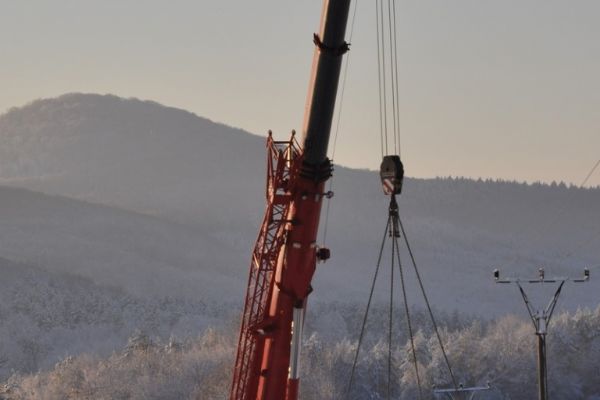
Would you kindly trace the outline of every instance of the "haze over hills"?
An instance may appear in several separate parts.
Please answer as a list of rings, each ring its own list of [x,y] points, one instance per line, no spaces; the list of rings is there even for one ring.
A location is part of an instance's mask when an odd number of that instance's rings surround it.
[[[57,196],[52,196],[16,188],[0,187],[0,252],[5,259],[38,267],[57,273],[63,273],[89,279],[100,285],[117,288],[135,296],[159,298],[171,296],[206,301],[221,299],[223,286],[242,290],[241,280],[236,278],[231,267],[239,258],[230,243],[214,237],[197,227],[112,207],[99,205]]]
[[[127,337],[137,332],[168,340],[169,336],[191,337],[211,325],[233,331],[246,286],[248,262],[264,207],[265,139],[188,113],[152,102],[98,95],[70,94],[53,99],[39,100],[0,116],[0,362],[0,380],[15,371],[25,373],[46,369],[66,355],[83,353],[106,355],[125,346]],[[548,185],[447,178],[407,179],[399,201],[401,214],[434,308],[449,313],[456,311],[489,317],[510,313],[525,315],[516,289],[494,285],[490,270],[504,267],[504,274],[535,276],[538,266],[545,266],[549,275],[580,275],[585,266],[592,266],[592,281],[577,288],[567,285],[558,308],[597,307],[599,300],[600,255],[596,247],[600,239],[600,189],[584,189],[557,184]],[[356,332],[347,319],[365,303],[387,214],[387,198],[382,194],[377,172],[336,167],[333,188],[335,195],[329,211],[326,245],[332,249],[333,259],[318,266],[311,303],[317,312],[308,314],[307,325],[327,338],[354,337]],[[422,307],[411,271],[407,267],[411,305]],[[385,270],[377,288],[376,301],[387,298]],[[533,293],[532,300],[545,305],[552,288]],[[408,267],[406,249],[402,249],[404,265]]]
[[[0,178],[12,184],[42,191],[169,217],[181,221],[201,221],[205,224],[212,220],[219,226],[228,221],[229,212],[218,205],[224,200],[234,202],[241,218],[254,221],[261,210],[260,202],[248,202],[244,198],[255,198],[261,192],[262,174],[264,157],[258,157],[264,144],[260,138],[196,116],[186,111],[165,107],[156,103],[122,99],[114,96],[68,94],[55,99],[36,101],[20,109],[12,109],[0,118],[1,157]]]
[[[59,207],[46,215],[47,219],[68,221],[65,238],[54,234],[56,228],[50,223],[36,223],[36,234],[20,229],[20,235],[4,241],[4,251],[20,261],[35,254],[38,266],[62,269],[107,283],[104,271],[112,265],[116,273],[112,284],[121,285],[118,276],[136,277],[134,270],[144,275],[143,280],[163,287],[165,295],[191,293],[177,288],[197,285],[187,274],[200,274],[205,281],[218,280],[216,300],[241,301],[250,251],[264,208],[265,139],[185,112],[146,101],[98,95],[70,94],[53,99],[39,100],[21,108],[13,109],[0,117],[0,179],[4,184],[120,208],[137,214],[108,217],[90,208],[55,204],[65,201],[46,197],[37,201]],[[482,313],[502,302],[516,307],[518,302],[506,301],[507,294],[491,286],[490,269],[506,265],[507,273],[534,274],[540,264],[557,274],[579,274],[584,266],[600,264],[595,244],[600,236],[600,190],[571,188],[561,185],[528,185],[516,183],[454,179],[407,179],[400,201],[401,211],[424,275],[439,307]],[[329,219],[327,245],[332,248],[334,258],[318,268],[314,299],[328,301],[362,298],[367,289],[388,207],[375,172],[336,167],[334,182],[335,195]],[[570,306],[598,303],[593,282],[565,299]],[[84,224],[90,237],[82,251],[69,256],[71,262],[61,266],[55,254],[64,254],[74,240],[84,240],[79,225]],[[115,239],[123,231],[112,232],[108,221],[123,222],[135,219],[126,235],[132,242]],[[140,249],[137,260],[122,257],[130,247]],[[142,255],[149,248],[141,245],[146,241],[163,245],[152,245],[154,253]],[[16,200],[3,210],[10,215],[14,206],[26,207]],[[159,273],[159,263],[174,267],[172,272]],[[141,214],[153,216],[152,222],[140,222]],[[40,251],[35,243],[53,243]],[[33,243],[18,253],[19,243]],[[36,205],[29,211],[22,211],[22,215],[35,214]],[[135,285],[123,282],[131,291]]]

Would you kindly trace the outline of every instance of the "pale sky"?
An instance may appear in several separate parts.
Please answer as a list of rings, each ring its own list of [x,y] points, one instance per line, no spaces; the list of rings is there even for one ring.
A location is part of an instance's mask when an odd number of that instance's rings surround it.
[[[425,0],[397,1],[399,24],[400,101],[403,157],[409,177],[458,176],[580,183],[600,156],[600,0]],[[291,128],[301,129],[312,55],[312,33],[318,29],[321,0],[270,0],[248,1],[198,0],[145,1],[119,0],[0,0],[0,113],[40,97],[53,97],[68,92],[111,93],[121,96],[153,100],[262,135],[271,128],[278,137],[286,138]],[[360,0],[354,33],[336,163],[354,167],[377,169],[380,163],[374,1]],[[600,170],[596,172],[588,184],[600,186]]]

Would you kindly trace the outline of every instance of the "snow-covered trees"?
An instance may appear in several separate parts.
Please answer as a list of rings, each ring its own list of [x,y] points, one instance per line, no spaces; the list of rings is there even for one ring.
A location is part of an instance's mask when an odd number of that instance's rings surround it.
[[[65,358],[49,371],[35,374],[16,374],[6,381],[0,398],[15,400],[20,399],[207,399],[215,400],[227,398],[236,341],[236,331],[208,329],[199,337],[184,340],[154,338],[140,332],[132,336],[124,349],[105,358],[88,354]],[[443,340],[457,379],[466,385],[483,385],[489,382],[493,388],[478,398],[486,399],[528,400],[535,397],[536,389],[535,335],[530,321],[509,316],[492,321],[468,320],[452,315],[441,321]],[[387,341],[379,329],[371,332],[365,337],[351,391],[347,393],[349,375],[357,345],[355,334],[344,334],[308,332],[302,356],[302,400],[346,399],[384,399],[387,391]],[[556,316],[548,337],[549,355],[549,387],[551,398],[597,400],[600,395],[600,382],[597,377],[600,366],[600,307],[593,311],[580,310],[572,314],[564,313]],[[425,400],[433,398],[431,385],[450,386],[451,381],[434,334],[428,326],[419,324],[415,342]],[[393,347],[392,393],[396,399],[415,399],[418,389],[408,342],[403,334],[397,333]],[[356,320],[355,308],[338,305],[339,320],[348,322],[348,331],[354,332],[351,322]],[[376,319],[374,326],[385,327],[385,320]],[[374,313],[385,319],[385,313]]]

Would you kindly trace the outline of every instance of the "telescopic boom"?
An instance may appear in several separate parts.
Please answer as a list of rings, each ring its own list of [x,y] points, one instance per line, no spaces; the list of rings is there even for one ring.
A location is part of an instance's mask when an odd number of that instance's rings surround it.
[[[325,182],[332,175],[332,167],[327,152],[343,55],[348,51],[348,45],[344,39],[351,0],[324,0],[320,32],[314,35],[315,51],[300,146],[293,135],[289,141],[277,142],[269,135],[268,143],[267,194],[267,206],[263,223],[253,252],[230,400],[296,400],[298,396],[299,377],[298,368],[302,328],[307,298],[312,290],[311,282],[318,261],[329,259],[329,250],[318,247],[316,243],[322,202]]]

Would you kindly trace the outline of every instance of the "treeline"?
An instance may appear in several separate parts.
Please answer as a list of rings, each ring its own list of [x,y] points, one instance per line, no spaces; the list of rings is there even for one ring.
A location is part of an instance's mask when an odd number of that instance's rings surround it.
[[[35,374],[16,374],[6,381],[0,399],[132,399],[178,399],[227,399],[237,335],[234,329],[222,330],[208,329],[197,338],[182,340],[172,338],[168,340],[153,339],[141,333],[133,335],[125,349],[106,358],[86,354],[66,358],[49,371]],[[536,372],[535,337],[531,322],[512,316],[503,317],[489,322],[461,317],[455,314],[441,316],[441,335],[457,381],[467,386],[490,384],[491,390],[479,394],[479,399],[529,400],[536,397]],[[346,400],[385,399],[387,392],[387,318],[384,308],[375,309],[358,360],[354,384],[348,389],[348,379],[357,347],[356,334],[349,335],[346,331],[360,319],[359,310],[351,306],[338,306],[340,331],[309,332],[305,340],[302,358],[302,400],[342,399]],[[600,365],[600,307],[593,311],[589,310],[559,314],[554,318],[548,339],[549,388],[551,399],[600,400],[600,381],[597,376]],[[415,312],[417,330],[415,341],[423,399],[433,399],[432,386],[447,387],[451,385],[451,379],[438,343],[425,314]],[[392,399],[417,399],[418,385],[403,320],[398,315],[392,349]]]

